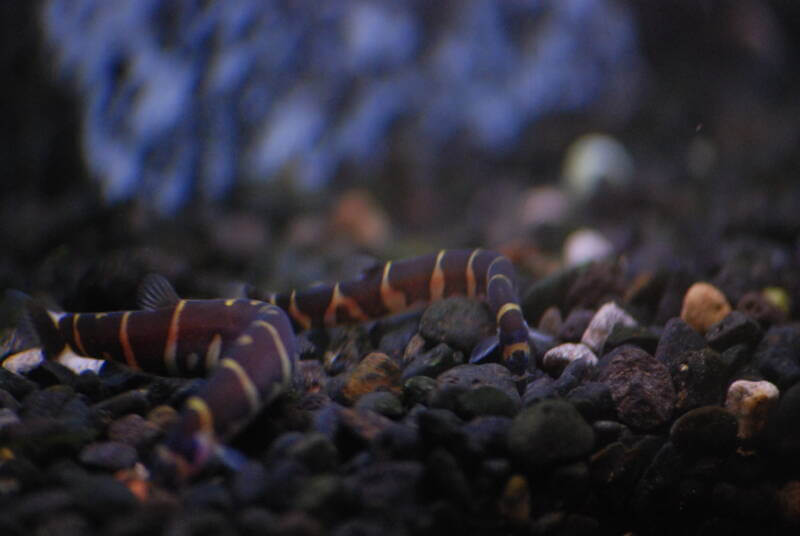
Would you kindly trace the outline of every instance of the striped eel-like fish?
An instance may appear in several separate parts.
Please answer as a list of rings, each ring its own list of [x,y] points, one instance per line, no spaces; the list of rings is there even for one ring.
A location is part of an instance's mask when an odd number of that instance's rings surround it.
[[[380,264],[364,272],[359,278],[288,293],[266,295],[266,301],[246,299],[223,299],[201,300],[181,299],[162,276],[147,276],[140,289],[139,302],[142,310],[98,313],[70,313],[49,311],[31,303],[27,318],[47,356],[56,356],[68,348],[79,355],[123,362],[132,368],[160,374],[189,376],[211,374],[203,390],[188,398],[179,419],[159,449],[159,457],[175,467],[180,478],[187,478],[205,465],[210,457],[222,453],[223,443],[291,383],[295,369],[296,351],[294,329],[304,330],[378,318],[456,294],[484,298],[497,319],[498,341],[505,364],[517,373],[525,369],[530,355],[527,325],[522,315],[514,285],[514,268],[508,259],[494,251],[478,250],[442,250],[434,254]]]

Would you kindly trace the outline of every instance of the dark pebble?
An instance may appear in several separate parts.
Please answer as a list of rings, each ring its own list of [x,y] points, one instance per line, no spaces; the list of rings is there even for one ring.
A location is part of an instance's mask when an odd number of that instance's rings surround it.
[[[526,467],[537,467],[576,459],[588,454],[594,443],[594,433],[592,429],[570,403],[560,400],[544,400],[524,410],[513,419],[508,435],[509,450],[516,459]]]
[[[570,391],[576,387],[590,374],[594,371],[595,363],[586,359],[579,359],[566,366],[559,377],[553,382],[553,387],[559,396],[564,396]]]
[[[98,433],[95,429],[84,426],[73,426],[69,423],[53,417],[39,417],[25,419],[18,424],[6,428],[5,438],[12,447],[14,451],[25,455],[36,461],[48,461],[64,456],[69,456],[77,452],[84,445],[95,439]]]
[[[745,344],[738,344],[727,348],[721,352],[720,357],[724,367],[728,372],[730,376],[735,376],[738,371],[749,362],[751,361],[753,354],[753,349],[749,346]]]
[[[680,479],[682,464],[682,459],[677,450],[671,442],[667,442],[658,451],[636,484],[631,501],[634,512],[643,520],[675,511],[675,498],[674,491]]]
[[[559,305],[563,311],[564,297],[568,290],[581,273],[588,268],[583,265],[561,270],[538,280],[527,289],[522,297],[521,306],[525,317],[531,319],[539,318],[548,306]]]
[[[603,446],[621,439],[625,435],[630,433],[629,428],[625,425],[615,420],[597,420],[591,423],[595,432],[596,442],[596,446]]]
[[[102,519],[109,520],[122,513],[130,511],[139,504],[136,498],[126,486],[109,475],[88,475],[77,478],[70,482],[70,492],[75,500],[77,506],[85,513],[94,519]]]
[[[266,485],[266,470],[263,464],[252,460],[248,460],[242,469],[234,473],[231,485],[231,492],[236,500],[240,504],[252,504],[262,499],[267,490]]]
[[[752,346],[758,342],[763,334],[761,329],[757,322],[747,315],[739,311],[734,310],[719,322],[711,326],[705,335],[706,340],[711,347],[720,352],[732,346],[742,344]]]
[[[294,499],[292,508],[310,514],[316,519],[328,525],[339,516],[343,517],[347,515],[355,500],[354,494],[345,485],[341,477],[331,474],[320,474],[309,479]]]
[[[589,422],[612,419],[616,419],[616,411],[610,388],[605,383],[597,382],[588,382],[573,389],[566,396],[567,400],[574,405],[584,418]]]
[[[580,342],[582,336],[589,324],[595,313],[592,309],[573,309],[564,321],[558,333],[558,339],[565,342],[571,342],[575,343]]]
[[[22,408],[20,412],[24,418],[49,417],[57,417],[63,414],[64,408],[71,400],[75,398],[75,393],[73,389],[67,386],[57,385],[33,392],[24,398]]]
[[[724,456],[730,453],[736,447],[736,436],[738,428],[738,422],[735,416],[720,406],[704,406],[687,412],[675,421],[670,430],[670,439],[679,451],[695,454],[702,454]]]
[[[740,487],[727,482],[719,482],[714,485],[712,493],[712,506],[714,511],[723,516],[731,518],[747,518],[761,520],[768,522],[778,516],[778,507],[776,495],[776,490],[768,486]]]
[[[292,458],[301,462],[308,468],[311,473],[316,473],[334,470],[338,459],[338,450],[332,441],[326,436],[322,434],[313,432],[302,436],[288,447],[286,454]]]
[[[793,325],[782,325],[769,328],[756,349],[753,358],[753,363],[764,376],[768,380],[775,384],[782,390],[800,381],[800,329]]]
[[[464,358],[462,352],[454,352],[452,348],[446,344],[440,343],[429,350],[416,356],[405,368],[402,375],[403,379],[407,379],[419,375],[435,378],[435,377],[456,365],[463,363]]]
[[[463,426],[462,429],[470,446],[480,457],[485,458],[488,456],[507,456],[508,452],[507,436],[511,426],[512,418],[497,416],[488,416],[475,418]]]
[[[509,417],[514,415],[519,409],[521,402],[519,396],[511,397],[508,393],[493,386],[487,385],[483,385],[467,390],[457,396],[455,412],[466,421],[478,416],[496,415]]]
[[[230,491],[221,482],[209,481],[201,481],[182,490],[181,491],[181,498],[185,508],[198,511],[203,510],[217,510],[221,512],[227,512],[232,510],[234,502]]]
[[[519,401],[519,394],[510,372],[505,366],[494,363],[480,365],[466,364],[457,366],[437,376],[437,387],[439,391],[453,390],[459,394],[468,389],[473,389],[485,385],[494,387],[505,393],[513,400]]]
[[[495,323],[486,305],[476,300],[463,297],[456,296],[435,302],[427,307],[421,318],[419,328],[420,332],[427,340],[437,343],[443,342],[452,347],[467,353],[482,340],[492,334],[495,329]]]
[[[132,467],[138,460],[138,456],[135,448],[127,444],[115,441],[108,441],[104,442],[92,443],[83,448],[79,455],[79,460],[84,464],[93,467],[112,471]]]
[[[645,327],[639,326],[628,326],[621,322],[614,325],[605,342],[604,350],[607,352],[616,347],[629,344],[639,347],[651,354],[655,352],[660,339],[658,335]]]
[[[664,443],[663,439],[653,436],[646,436],[631,444],[621,441],[612,442],[592,455],[590,465],[590,472],[594,490],[601,496],[604,506],[610,510],[627,516],[628,503],[635,485],[645,470],[651,463],[654,457]]]
[[[386,527],[381,526],[377,521],[365,519],[360,519],[356,518],[347,520],[340,524],[331,532],[331,536],[384,536],[387,532]]]
[[[676,401],[675,408],[678,414],[704,405],[721,405],[724,401],[728,372],[719,354],[710,348],[697,351],[691,351],[680,354],[671,364],[671,372],[676,392]]]
[[[548,495],[552,498],[565,503],[576,505],[581,503],[584,499],[589,490],[590,481],[589,464],[583,460],[563,465],[555,468],[550,474],[548,486]]]
[[[594,308],[608,301],[610,297],[619,295],[625,289],[621,281],[621,270],[618,264],[610,262],[596,262],[588,265],[585,270],[581,271],[567,292],[565,300],[567,308],[571,309],[577,307]]]
[[[141,390],[135,390],[122,393],[106,399],[93,405],[92,408],[97,411],[102,411],[106,412],[115,418],[132,413],[144,414],[149,410],[150,404],[147,394]]]
[[[458,416],[451,411],[446,409],[429,409],[420,413],[417,418],[417,423],[422,437],[426,444],[430,446],[442,446],[453,452],[463,452],[467,445],[466,435],[462,427],[464,423]]]
[[[203,536],[207,535],[224,536],[234,536],[237,534],[232,524],[226,516],[219,512],[211,511],[197,511],[195,512],[185,512],[180,515],[173,518],[166,528],[165,533],[169,535],[190,536]]]
[[[773,416],[768,425],[769,434],[772,443],[779,453],[783,454],[785,462],[791,462],[793,467],[800,468],[800,463],[797,459],[797,454],[800,450],[800,412],[800,382],[787,390],[780,397],[778,404]]]
[[[426,458],[425,483],[426,488],[438,491],[438,495],[446,496],[462,507],[468,506],[471,502],[471,493],[469,483],[464,473],[453,455],[443,448],[436,448]]]
[[[110,424],[107,430],[107,434],[110,440],[127,444],[132,446],[137,449],[143,449],[151,446],[162,436],[163,432],[159,426],[152,422],[145,419],[139,415],[135,414],[129,414],[114,421]]]
[[[767,299],[762,292],[752,291],[744,294],[737,303],[736,309],[742,312],[759,323],[762,327],[767,328],[771,326],[785,322],[786,318],[786,313]]]
[[[265,491],[262,498],[264,505],[272,510],[283,511],[289,508],[295,495],[302,487],[310,476],[305,466],[296,460],[288,459],[282,459],[266,467],[266,473],[263,480]]]
[[[8,391],[4,389],[0,389],[0,408],[4,408],[9,409],[15,413],[19,411],[21,407],[21,405],[15,397]]]
[[[557,392],[555,386],[555,380],[548,376],[544,376],[530,382],[526,385],[522,400],[523,407],[528,407],[540,401],[557,396]]]
[[[372,411],[392,419],[396,419],[402,416],[403,412],[403,405],[399,398],[392,393],[385,391],[376,391],[365,394],[359,398],[354,407],[360,409]]]
[[[5,508],[2,514],[14,518],[23,523],[28,524],[41,517],[44,512],[51,513],[74,509],[75,504],[75,500],[69,490],[63,488],[40,489],[20,497],[13,506],[13,508]]]
[[[73,386],[77,377],[72,370],[57,362],[52,360],[45,360],[42,364],[31,371],[27,376],[28,379],[35,382],[42,388],[60,384],[63,385]]]
[[[47,536],[51,535],[56,536],[84,536],[92,533],[90,524],[82,515],[74,513],[60,513],[53,516],[52,514],[43,518],[37,523],[32,533],[36,536]]]
[[[706,347],[706,340],[696,331],[688,325],[685,321],[678,317],[672,317],[666,324],[663,330],[654,355],[657,360],[665,364],[667,364],[673,360],[675,356],[687,351],[700,350]]]
[[[285,514],[280,517],[272,528],[271,536],[324,536],[325,532],[324,527],[315,519],[306,513],[298,511],[293,511]],[[217,533],[211,532],[207,534],[215,534]]]
[[[395,328],[381,335],[377,347],[379,351],[388,355],[393,359],[398,362],[402,359],[406,347],[413,336],[417,333],[419,324],[417,318],[405,321]]]
[[[355,474],[347,478],[351,487],[359,494],[358,501],[367,512],[372,512],[390,516],[394,515],[401,516],[416,511],[413,507],[420,492],[424,474],[424,465],[417,461],[387,461],[373,463],[364,467]]]
[[[402,459],[414,459],[419,457],[423,450],[422,439],[418,428],[403,424],[395,423],[395,424],[381,431],[375,438],[372,443],[373,449],[377,456],[383,459],[387,458]]]
[[[270,536],[270,528],[276,524],[276,515],[263,507],[251,507],[242,510],[237,513],[236,522],[240,532],[244,536]]]
[[[653,357],[637,347],[628,345],[617,348],[602,358],[598,365],[597,381],[604,383],[610,388],[619,418],[622,422],[636,428],[647,430],[661,426],[668,421],[673,411],[676,399],[672,379],[666,367]]]
[[[437,383],[435,379],[425,376],[414,376],[405,381],[403,385],[403,401],[408,406],[413,406],[416,404],[427,403],[429,396],[437,388]]]

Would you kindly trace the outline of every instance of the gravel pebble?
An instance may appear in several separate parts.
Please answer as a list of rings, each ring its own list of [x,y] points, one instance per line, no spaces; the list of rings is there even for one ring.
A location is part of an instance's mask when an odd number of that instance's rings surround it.
[[[403,413],[403,406],[399,397],[392,393],[387,391],[373,391],[365,394],[359,398],[354,407],[360,409],[373,411],[389,418],[394,419],[401,417]]]
[[[680,317],[700,334],[704,334],[710,327],[720,321],[731,312],[731,306],[724,294],[714,286],[705,282],[697,282],[690,287],[684,296]]]
[[[81,451],[79,455],[80,461],[86,465],[111,471],[132,467],[138,460],[138,456],[135,448],[127,444],[115,441],[107,441],[86,445]]]
[[[113,421],[109,426],[107,432],[108,437],[112,441],[124,443],[132,446],[137,449],[142,449],[152,446],[161,436],[163,432],[159,426],[152,422],[145,419],[139,415],[135,414],[130,414]]]
[[[722,457],[728,454],[735,448],[738,425],[736,417],[724,408],[714,405],[697,408],[689,411],[677,419],[673,424],[670,431],[670,440],[680,452],[686,451],[698,455],[713,455]]]
[[[615,325],[622,324],[626,326],[633,327],[637,325],[635,320],[625,311],[613,302],[610,302],[605,304],[595,313],[581,338],[581,342],[597,353],[602,352],[605,342]]]
[[[570,311],[567,317],[564,321],[556,336],[563,341],[576,343],[580,341],[581,337],[586,330],[595,314],[594,310],[577,308]]]
[[[545,353],[542,362],[543,368],[554,377],[558,377],[567,365],[579,359],[585,359],[590,365],[596,365],[598,360],[596,356],[589,347],[581,343],[576,344],[572,343],[564,343],[549,350]]]
[[[420,403],[426,403],[430,394],[436,389],[437,383],[435,379],[425,376],[415,376],[408,379],[403,385],[403,400],[406,405],[410,407]]]
[[[505,391],[490,385],[482,385],[467,390],[459,395],[456,400],[455,412],[466,420],[479,416],[497,415],[502,416],[513,416],[519,409],[521,402],[519,395],[511,396]]]
[[[739,311],[734,310],[718,322],[709,327],[705,335],[706,340],[711,347],[720,352],[734,345],[742,344],[753,346],[758,343],[763,333],[757,322],[747,315]]]
[[[379,389],[385,389],[397,394],[401,394],[400,383],[401,370],[393,360],[385,354],[377,352],[373,352],[364,357],[348,375],[344,381],[340,393],[346,403],[353,404],[363,395]]]
[[[721,405],[724,400],[728,374],[725,364],[718,353],[708,348],[701,350],[682,353],[672,362],[668,366],[673,379],[676,395],[675,409],[679,414],[691,409],[706,405]]]
[[[422,375],[434,378],[454,366],[463,363],[464,359],[462,352],[454,352],[452,348],[446,344],[440,343],[431,349],[418,355],[404,368],[402,376],[404,380],[415,376]]]
[[[460,296],[455,296],[435,302],[426,308],[420,321],[420,332],[424,338],[434,343],[444,343],[467,354],[482,340],[494,333],[496,326],[487,306],[479,301]]]
[[[667,368],[653,357],[637,347],[628,345],[617,348],[602,358],[598,366],[597,380],[609,386],[616,408],[617,414],[622,422],[636,428],[647,430],[656,428],[666,423],[672,414],[676,399],[671,376]]]
[[[800,329],[793,325],[782,325],[769,328],[756,349],[753,358],[753,363],[767,380],[775,384],[782,390],[800,381]]]
[[[534,468],[581,458],[589,453],[594,443],[594,432],[575,408],[568,402],[561,400],[545,400],[537,403],[521,412],[513,419],[508,435],[508,444],[511,454],[525,467]]]
[[[766,329],[773,325],[780,324],[786,321],[786,312],[769,300],[763,292],[752,291],[744,294],[737,303],[736,308],[757,322]]]
[[[769,415],[777,404],[779,397],[779,390],[775,385],[765,380],[759,381],[737,380],[728,387],[725,403],[726,409],[738,419],[738,438],[743,439],[751,439],[759,434],[766,426]]]

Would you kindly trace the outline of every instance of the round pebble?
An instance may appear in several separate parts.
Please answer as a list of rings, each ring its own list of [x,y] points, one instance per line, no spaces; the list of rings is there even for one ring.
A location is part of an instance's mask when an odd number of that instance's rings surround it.
[[[94,467],[114,471],[131,467],[137,462],[138,456],[135,448],[127,444],[115,441],[107,441],[89,444],[81,450],[79,457],[80,461],[85,464]]]
[[[723,456],[731,452],[735,448],[738,422],[735,416],[720,406],[704,406],[687,412],[676,420],[670,429],[670,439],[678,450],[700,454]]]
[[[444,343],[463,352],[470,352],[481,341],[495,332],[495,322],[485,304],[478,301],[461,296],[454,296],[433,303],[427,307],[420,320],[420,332],[425,339],[437,343]]]
[[[349,374],[341,388],[341,394],[345,401],[352,404],[365,394],[381,388],[400,394],[400,384],[401,370],[394,361],[385,354],[374,352],[364,357]]]
[[[738,438],[743,439],[750,439],[761,433],[766,426],[768,417],[771,411],[777,404],[779,397],[779,390],[775,385],[765,380],[759,381],[737,380],[730,385],[728,389],[725,404],[726,409],[738,418]]]
[[[562,400],[544,400],[522,411],[513,419],[508,436],[508,446],[513,456],[526,467],[539,467],[580,458],[588,454],[594,443],[594,431],[572,404]]]
[[[696,331],[703,334],[713,325],[720,321],[731,312],[731,306],[724,294],[718,289],[709,283],[705,282],[696,282],[689,288],[684,296],[680,317]]]

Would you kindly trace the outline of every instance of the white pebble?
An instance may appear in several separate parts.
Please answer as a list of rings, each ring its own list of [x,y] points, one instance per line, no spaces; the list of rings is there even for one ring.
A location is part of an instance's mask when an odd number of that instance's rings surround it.
[[[585,228],[574,231],[566,238],[563,249],[563,256],[565,265],[570,267],[590,262],[602,260],[610,256],[613,252],[613,246],[609,240],[599,232],[593,229]]]
[[[580,359],[586,359],[591,366],[597,365],[598,360],[594,352],[584,344],[565,343],[552,348],[545,353],[543,357],[543,368],[552,375],[557,376],[571,363]]]
[[[736,416],[739,422],[738,435],[740,439],[749,439],[759,434],[766,424],[770,410],[774,407],[778,400],[780,391],[773,383],[764,380],[760,381],[737,380],[731,384],[728,390],[725,403],[726,409]]]
[[[623,186],[629,183],[633,175],[634,165],[633,160],[626,148],[613,137],[603,134],[594,133],[581,136],[571,144],[567,151],[563,168],[563,179],[569,192],[577,198],[582,199],[589,197],[605,182],[619,186]]]
[[[595,352],[601,352],[607,338],[616,324],[622,324],[625,326],[634,327],[638,324],[630,315],[621,308],[611,301],[605,304],[596,312],[582,336],[581,342]]]

